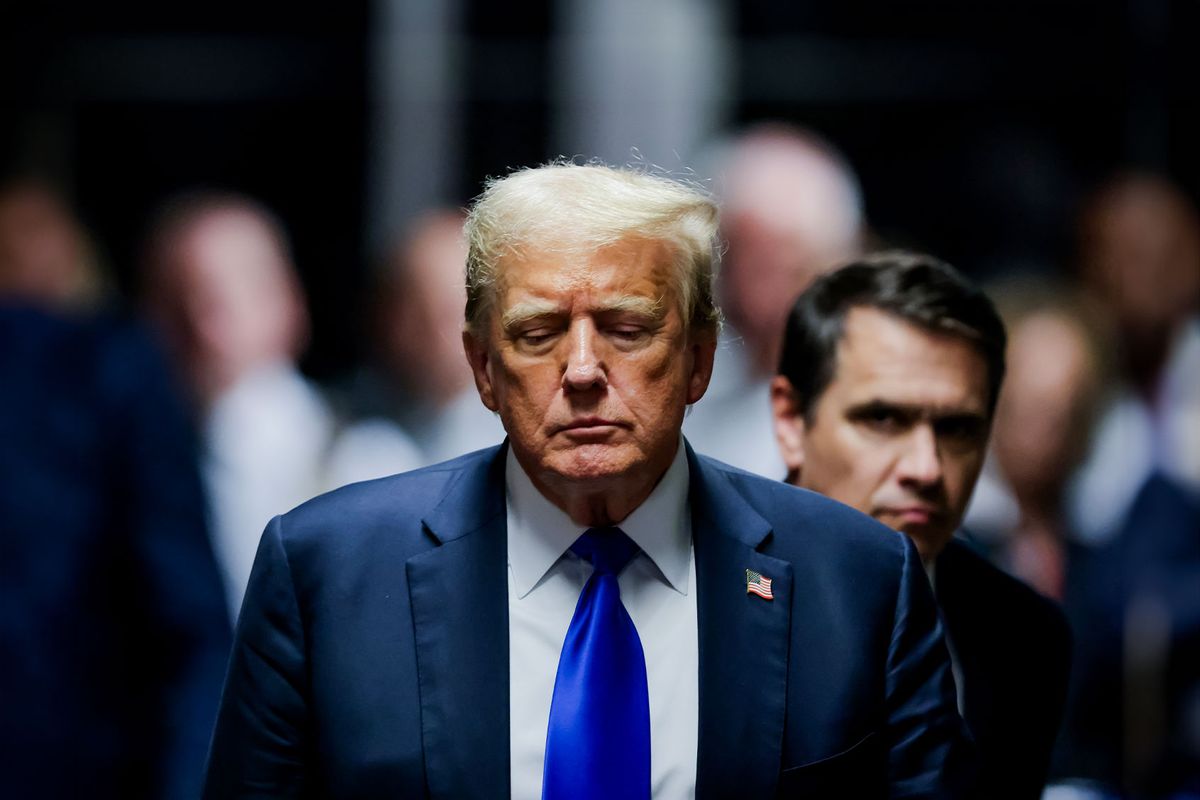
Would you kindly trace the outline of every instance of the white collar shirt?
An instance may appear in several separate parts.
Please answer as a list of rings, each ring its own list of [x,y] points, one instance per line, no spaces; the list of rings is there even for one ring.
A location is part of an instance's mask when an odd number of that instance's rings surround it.
[[[689,472],[682,437],[674,461],[647,499],[618,525],[641,549],[618,578],[622,600],[637,630],[646,656],[651,732],[651,786],[654,799],[694,797],[698,733],[698,636],[695,568],[688,501]],[[536,800],[541,797],[546,732],[559,656],[578,598],[593,568],[568,550],[585,529],[540,494],[509,449],[506,462],[509,635],[511,789],[514,800]]]

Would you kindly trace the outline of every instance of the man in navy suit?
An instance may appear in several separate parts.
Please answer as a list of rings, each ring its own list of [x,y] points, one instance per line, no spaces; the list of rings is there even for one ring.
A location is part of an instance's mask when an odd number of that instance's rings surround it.
[[[788,481],[851,505],[913,538],[932,581],[953,660],[962,712],[979,749],[979,796],[1008,800],[1040,798],[1065,701],[1071,641],[1065,618],[1058,606],[987,562],[954,536],[983,464],[992,417],[1004,371],[1005,330],[989,299],[948,265],[918,254],[882,253],[821,277],[796,301],[787,324],[779,372],[772,389],[777,438],[789,470]]]
[[[501,416],[507,443],[423,470],[343,488],[271,521],[263,536],[243,607],[210,759],[206,797],[445,797],[952,797],[963,746],[950,669],[929,587],[913,544],[868,517],[825,498],[733,469],[692,452],[679,434],[685,408],[703,396],[712,370],[719,314],[711,298],[717,209],[707,197],[688,187],[644,172],[560,163],[513,174],[490,184],[469,214],[465,346],[482,402]]]

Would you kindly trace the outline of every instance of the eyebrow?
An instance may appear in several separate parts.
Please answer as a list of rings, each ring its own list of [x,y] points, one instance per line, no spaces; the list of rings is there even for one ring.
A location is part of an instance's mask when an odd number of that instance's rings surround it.
[[[596,310],[599,313],[634,313],[657,319],[663,317],[664,305],[661,298],[653,300],[643,296],[626,295],[601,304]]]
[[[846,413],[850,415],[859,415],[882,411],[888,411],[919,419],[943,420],[948,419],[967,419],[987,421],[987,414],[980,410],[969,408],[953,409],[941,407],[930,409],[920,404],[913,404],[901,402],[889,401],[879,398],[873,398],[862,402],[853,404],[847,408]]]
[[[640,314],[657,320],[663,316],[664,305],[661,299],[652,300],[646,297],[633,295],[626,295],[602,302],[592,310],[596,314],[630,313]],[[539,318],[552,316],[562,313],[560,305],[547,301],[524,301],[515,304],[504,312],[501,318],[502,329],[510,330],[526,322]]]
[[[501,327],[505,330],[509,330],[525,322],[538,318],[551,316],[559,312],[559,306],[553,303],[544,301],[526,301],[515,304],[504,312],[501,318]]]

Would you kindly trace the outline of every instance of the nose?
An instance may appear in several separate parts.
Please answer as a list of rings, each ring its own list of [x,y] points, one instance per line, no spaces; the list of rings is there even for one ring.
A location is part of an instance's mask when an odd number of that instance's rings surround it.
[[[942,464],[936,435],[931,424],[926,423],[914,426],[910,436],[906,439],[905,450],[901,456],[897,466],[900,482],[919,487],[931,487],[942,481]]]
[[[607,383],[606,367],[597,349],[598,335],[594,323],[587,319],[581,319],[573,323],[568,333],[569,350],[563,373],[562,385],[564,390],[581,391],[605,387]]]

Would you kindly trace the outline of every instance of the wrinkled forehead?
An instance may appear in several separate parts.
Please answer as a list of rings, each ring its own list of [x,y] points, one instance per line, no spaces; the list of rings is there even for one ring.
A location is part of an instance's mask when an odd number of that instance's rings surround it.
[[[496,287],[497,297],[502,300],[507,293],[516,288],[550,292],[565,292],[612,289],[650,283],[663,292],[675,290],[672,279],[675,269],[676,250],[670,243],[663,240],[636,236],[628,236],[616,241],[595,243],[569,240],[552,241],[515,247],[497,263]]]

